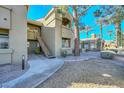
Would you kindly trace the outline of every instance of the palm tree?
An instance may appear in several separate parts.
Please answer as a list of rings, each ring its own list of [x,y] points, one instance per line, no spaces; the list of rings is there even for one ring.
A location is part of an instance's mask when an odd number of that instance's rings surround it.
[[[98,26],[99,24],[100,33],[101,45],[100,44],[101,48],[102,51],[103,48],[103,43],[102,45],[103,39],[103,28],[105,25],[104,26],[105,19],[104,19],[100,17],[99,18],[97,21]]]
[[[116,31],[116,40],[117,46],[122,46],[122,41],[123,43],[122,38],[121,26],[121,22],[124,18],[124,6],[120,5],[115,5],[117,6],[110,6],[109,8],[105,8],[105,7],[109,7],[108,6],[104,6],[104,8],[103,10],[105,11],[104,14],[105,12],[104,17],[109,16],[109,18],[107,18],[107,20],[111,25],[113,23],[115,25]]]
[[[103,30],[102,32],[104,19],[102,16],[102,12],[99,10],[101,9],[97,10],[94,12],[94,16],[97,18],[98,18],[96,22],[97,22],[98,25],[99,23],[100,29],[100,33],[101,45],[101,51],[103,48],[102,44],[103,46],[102,42],[103,34]]]
[[[101,17],[106,19],[106,22],[107,20],[109,24],[110,24],[114,23],[116,28],[116,40],[117,46],[122,46],[122,37],[121,26],[121,22],[124,18],[124,6],[120,5],[116,5],[118,6],[101,6],[101,8],[96,11],[95,11],[94,15],[97,17]]]
[[[124,18],[124,15],[123,15],[118,12],[117,12],[115,16],[112,17],[110,21],[115,24],[116,32],[116,40],[117,46],[122,46],[122,41],[123,43],[122,38],[123,38],[121,28],[121,22]]]
[[[85,26],[85,28],[84,32],[86,32],[86,36],[88,39],[88,33],[92,30],[90,26]]]
[[[112,30],[110,30],[109,29],[108,34],[110,38],[110,43],[111,45],[112,37]]]

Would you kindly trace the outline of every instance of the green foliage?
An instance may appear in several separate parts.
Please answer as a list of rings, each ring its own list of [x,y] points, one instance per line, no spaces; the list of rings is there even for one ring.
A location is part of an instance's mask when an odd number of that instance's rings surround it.
[[[64,57],[68,56],[67,55],[67,51],[66,50],[62,50],[61,52],[61,56]]]
[[[35,54],[41,54],[40,47],[36,47],[38,48],[35,48]]]
[[[62,16],[65,16],[65,11],[64,13],[61,9],[57,9],[57,13],[62,14]]]
[[[105,23],[108,21],[109,24],[116,23],[120,23],[124,18],[124,7],[120,5],[112,5],[114,6],[108,5],[110,6],[106,5],[105,6],[101,6],[100,9],[99,9],[94,12],[94,16],[100,18],[104,19],[106,22]],[[104,21],[103,22],[104,24]]]
[[[97,41],[97,46],[101,46],[101,39],[100,39],[98,40]]]
[[[58,6],[57,9],[57,13],[62,14],[63,17],[65,17],[65,16],[68,11],[68,7],[70,6],[66,6],[62,5],[64,6]]]

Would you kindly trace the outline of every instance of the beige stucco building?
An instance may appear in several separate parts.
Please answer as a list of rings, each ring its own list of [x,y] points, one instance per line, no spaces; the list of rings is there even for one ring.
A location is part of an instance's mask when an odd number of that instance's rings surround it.
[[[65,15],[65,17],[62,17],[62,15],[58,13],[56,8],[52,8],[54,9],[51,9],[45,17],[41,19],[39,19],[36,21],[28,20],[28,52],[29,54],[34,53],[35,48],[39,47],[40,46],[37,39],[37,32],[40,32],[40,36],[41,36],[46,46],[49,50],[53,56],[61,56],[61,51],[67,51],[67,55],[72,54],[72,52],[74,48],[74,42],[73,33],[71,29],[72,18],[71,17],[67,12]]]
[[[38,47],[40,47],[39,44],[38,40],[37,39],[37,33],[39,32],[40,35],[41,33],[42,23],[37,21],[29,20],[27,22],[27,43],[28,51],[28,55],[33,54],[35,53],[35,49]]]
[[[61,51],[66,50],[67,52],[67,54],[72,54],[72,52],[74,48],[74,35],[71,29],[72,19],[71,15],[68,13],[65,14],[65,16],[62,16],[62,14],[58,13],[58,9],[56,8],[52,8],[44,18],[37,20],[38,21],[42,23],[43,23],[43,25],[41,31],[41,35],[43,38],[48,47],[54,56],[61,56]]]
[[[55,8],[51,9],[45,17],[36,21],[29,20],[28,21],[26,17],[27,15],[27,7],[22,5],[17,6],[15,5],[9,6],[11,5],[3,5],[1,6],[0,7],[0,66],[1,64],[16,63],[20,63],[22,62],[22,58],[23,56],[25,57],[25,61],[27,61],[28,55],[33,53],[35,49],[36,48],[41,46],[41,48],[43,48],[42,44],[44,43],[44,44],[48,49],[53,56],[61,56],[61,51],[67,51],[67,54],[72,54],[72,52],[74,48],[74,42],[73,33],[71,29],[72,18],[71,17],[67,12],[64,17],[59,13],[58,12],[57,8]],[[37,32],[38,32],[42,39],[43,43],[39,42],[37,36]]]
[[[101,44],[101,41],[99,37],[98,39],[94,33],[93,35],[92,33],[91,38],[81,39],[80,41],[81,47],[82,49],[91,50],[100,50],[101,46],[100,48]]]
[[[0,6],[0,64],[13,63],[20,63],[22,61],[22,57],[23,55],[25,56],[25,60],[27,60],[27,18],[26,20],[27,11],[26,6],[18,5],[20,6],[12,5],[13,6],[7,5],[4,5]]]

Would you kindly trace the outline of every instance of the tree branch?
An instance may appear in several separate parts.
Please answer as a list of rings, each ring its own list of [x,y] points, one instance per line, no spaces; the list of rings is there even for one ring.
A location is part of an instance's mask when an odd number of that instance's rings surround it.
[[[86,9],[77,15],[80,16],[78,17],[85,15],[85,14],[92,6],[92,5],[88,7]]]

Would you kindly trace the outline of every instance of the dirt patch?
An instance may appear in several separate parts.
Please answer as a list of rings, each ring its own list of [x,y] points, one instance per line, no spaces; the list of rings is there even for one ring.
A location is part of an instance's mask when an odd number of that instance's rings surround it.
[[[38,87],[49,88],[65,88],[69,87],[74,88],[101,88],[120,87],[124,87],[124,67],[120,66],[116,64],[114,64],[112,60],[98,59],[91,59],[91,60],[75,62],[65,62],[64,66],[51,77],[46,81],[38,86]]]

